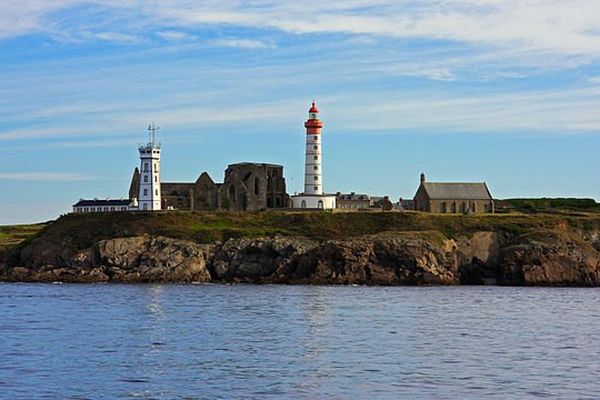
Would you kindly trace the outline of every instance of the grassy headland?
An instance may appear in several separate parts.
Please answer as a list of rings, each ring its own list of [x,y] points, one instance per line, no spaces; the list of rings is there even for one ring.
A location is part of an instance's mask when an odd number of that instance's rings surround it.
[[[318,240],[337,239],[388,232],[414,232],[437,231],[447,237],[469,236],[478,231],[493,231],[520,234],[539,230],[600,229],[600,213],[570,212],[543,214],[508,213],[504,214],[465,215],[432,214],[412,212],[399,213],[391,212],[323,213],[295,212],[257,212],[253,213],[219,212],[185,212],[170,211],[149,213],[133,212],[129,213],[73,214],[63,216],[55,221],[42,225],[0,227],[0,252],[7,249],[37,238],[73,249],[85,249],[100,240],[149,234],[191,240],[200,243],[210,243],[231,238],[250,238],[279,235],[307,237]]]
[[[14,247],[18,245],[27,239],[36,235],[44,228],[45,224],[34,224],[32,225],[0,226],[0,253],[5,250],[9,248]]]

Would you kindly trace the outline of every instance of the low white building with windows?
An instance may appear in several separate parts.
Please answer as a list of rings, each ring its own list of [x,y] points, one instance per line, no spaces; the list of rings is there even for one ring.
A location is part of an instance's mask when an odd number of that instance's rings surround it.
[[[110,212],[119,212],[137,210],[137,203],[135,200],[125,199],[96,199],[90,200],[80,199],[77,203],[73,205],[73,213],[87,213]]]

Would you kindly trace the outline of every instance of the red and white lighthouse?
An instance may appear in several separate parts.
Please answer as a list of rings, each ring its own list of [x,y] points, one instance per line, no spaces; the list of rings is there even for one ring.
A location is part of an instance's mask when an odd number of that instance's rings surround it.
[[[305,173],[304,188],[304,194],[323,195],[322,178],[322,168],[321,135],[323,124],[319,117],[319,110],[313,100],[309,113],[309,117],[304,125],[306,129]]]
[[[292,203],[294,208],[323,210],[335,208],[336,202],[336,196],[324,194],[323,187],[322,162],[322,133],[323,124],[319,117],[319,111],[314,101],[313,101],[310,109],[308,118],[304,124],[306,131],[305,166],[304,193],[298,195],[292,196]]]

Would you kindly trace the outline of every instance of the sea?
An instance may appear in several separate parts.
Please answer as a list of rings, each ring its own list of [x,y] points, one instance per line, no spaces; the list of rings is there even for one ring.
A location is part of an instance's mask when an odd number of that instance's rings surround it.
[[[568,288],[298,286],[245,285],[136,285],[18,284],[0,283],[0,399],[553,399],[600,399],[600,289]]]

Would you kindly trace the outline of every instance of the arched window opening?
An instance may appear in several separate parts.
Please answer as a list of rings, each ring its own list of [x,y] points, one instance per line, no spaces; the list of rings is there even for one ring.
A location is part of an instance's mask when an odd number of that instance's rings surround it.
[[[301,208],[304,209],[305,209],[307,205],[306,206],[306,202],[307,201],[303,200],[301,202]]]
[[[259,195],[260,193],[260,182],[258,178],[255,178],[254,183],[254,193],[255,195]]]
[[[144,175],[144,183],[147,183],[148,181],[148,176],[146,175]]]
[[[323,202],[324,201],[320,200],[318,202],[318,207],[319,209],[323,209]]]

